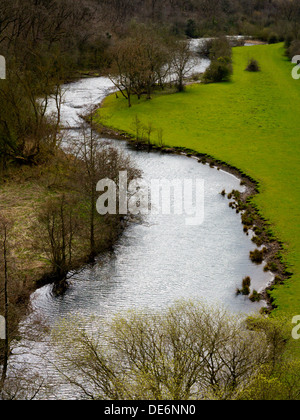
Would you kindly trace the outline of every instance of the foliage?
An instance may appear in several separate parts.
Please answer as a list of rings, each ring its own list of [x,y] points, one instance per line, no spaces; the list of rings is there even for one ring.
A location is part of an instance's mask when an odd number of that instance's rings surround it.
[[[203,76],[203,79],[205,83],[217,83],[227,81],[229,81],[232,74],[232,69],[231,65],[228,61],[227,59],[219,58],[217,61],[213,61],[205,72]]]
[[[237,287],[236,293],[237,295],[241,294],[245,296],[248,296],[250,294],[251,278],[249,277],[245,277],[242,282],[242,289],[238,289]]]
[[[300,41],[299,39],[297,40],[293,40],[287,48],[287,50],[286,52],[288,57],[291,59],[295,56],[298,55],[300,55]]]
[[[211,308],[201,302],[189,302],[181,301],[161,312],[148,310],[142,311],[131,311],[126,314],[117,316],[107,324],[100,326],[97,319],[86,320],[76,317],[63,321],[55,327],[52,334],[53,344],[57,351],[58,368],[70,384],[79,388],[85,398],[114,400],[121,399],[131,400],[142,399],[160,400],[221,399],[246,399],[253,395],[257,382],[262,382],[265,387],[265,394],[272,395],[279,382],[279,375],[273,376],[275,369],[282,373],[278,360],[283,350],[279,342],[275,341],[267,320],[262,318],[263,328],[252,330],[246,328],[243,316],[229,314],[224,308]],[[90,333],[85,330],[86,321],[89,325]],[[300,376],[295,374],[296,381],[299,385]],[[284,397],[289,399],[288,393],[284,393]]]
[[[177,87],[178,91],[184,91],[184,79],[186,75],[194,66],[194,56],[189,47],[189,43],[185,40],[168,35],[163,31],[155,27],[135,24],[129,30],[127,36],[113,42],[110,50],[111,58],[111,62],[108,72],[108,76],[122,95],[127,99],[129,108],[131,105],[132,96],[136,94],[139,100],[144,94],[149,101],[154,90],[157,86],[164,90],[167,83],[173,82]]]
[[[229,42],[225,37],[221,37],[213,40],[209,45],[209,57],[211,60],[211,64],[205,72],[203,76],[203,79],[205,83],[229,81],[233,71],[232,64],[231,53],[232,55],[231,48]]]
[[[258,61],[252,58],[253,59],[250,59],[246,68],[246,71],[252,72],[256,72],[260,71],[260,67]]]
[[[257,264],[261,264],[263,260],[264,255],[264,251],[263,250],[255,249],[255,250],[250,252],[250,257],[251,261]]]

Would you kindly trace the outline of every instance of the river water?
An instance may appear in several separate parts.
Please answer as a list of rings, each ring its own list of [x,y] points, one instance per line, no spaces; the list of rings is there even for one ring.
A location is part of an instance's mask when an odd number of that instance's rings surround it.
[[[240,216],[228,207],[228,199],[219,193],[225,189],[228,193],[234,189],[243,190],[238,179],[229,173],[201,164],[195,159],[182,156],[132,150],[126,142],[99,138],[99,141],[108,142],[130,155],[136,166],[142,170],[144,179],[149,182],[153,179],[204,179],[204,222],[197,226],[187,226],[184,215],[158,215],[150,214],[131,224],[116,244],[115,250],[99,257],[96,264],[87,267],[79,274],[73,277],[69,288],[63,297],[53,297],[51,285],[38,289],[32,296],[33,310],[51,326],[61,319],[78,313],[88,317],[92,315],[108,318],[115,313],[131,308],[164,308],[181,298],[199,298],[214,304],[221,304],[233,311],[247,314],[258,311],[265,303],[251,303],[247,297],[236,296],[236,288],[241,286],[242,279],[246,276],[250,276],[252,280],[252,287],[259,291],[264,288],[271,279],[270,273],[265,273],[262,266],[254,265],[249,258],[249,252],[257,248],[243,231]],[[98,104],[114,88],[107,78],[100,77],[80,80],[65,86],[64,103],[62,109],[62,122],[72,136],[78,135],[77,129],[80,123],[78,113],[82,113],[91,105]],[[56,383],[58,379],[49,357],[42,357],[50,351],[47,339],[33,345],[27,355],[18,356],[17,349],[12,361],[32,363],[38,366],[39,373]],[[73,398],[75,393],[67,384],[56,388],[54,399]]]

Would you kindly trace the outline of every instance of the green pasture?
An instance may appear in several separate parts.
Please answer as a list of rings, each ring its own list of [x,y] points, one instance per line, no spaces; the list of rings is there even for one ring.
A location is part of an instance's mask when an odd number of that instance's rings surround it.
[[[299,179],[300,159],[300,80],[294,80],[291,75],[292,65],[284,55],[284,48],[281,44],[233,48],[233,61],[234,73],[231,82],[215,84],[199,84],[189,85],[183,93],[169,94],[165,92],[155,93],[150,101],[143,98],[139,101],[134,97],[132,108],[128,108],[126,100],[113,94],[107,98],[97,116],[106,126],[134,134],[134,121],[137,116],[146,126],[150,121],[155,129],[163,129],[163,142],[170,147],[185,147],[214,157],[238,168],[259,182],[260,193],[253,200],[260,212],[270,223],[272,231],[284,245],[284,257],[289,270],[294,274],[286,283],[275,288],[272,293],[279,310],[300,316],[300,194]],[[260,73],[250,73],[245,70],[248,60],[253,57],[259,62],[261,69]],[[152,141],[156,142],[156,134],[152,133]]]

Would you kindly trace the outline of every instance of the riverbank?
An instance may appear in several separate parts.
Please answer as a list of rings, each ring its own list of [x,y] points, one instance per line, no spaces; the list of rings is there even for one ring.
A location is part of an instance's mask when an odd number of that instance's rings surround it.
[[[2,176],[0,186],[0,215],[5,218],[9,227],[7,235],[8,253],[7,261],[8,265],[9,319],[10,342],[20,335],[18,329],[20,322],[31,310],[30,302],[32,293],[47,284],[51,284],[53,295],[62,295],[68,287],[73,274],[83,270],[86,265],[93,263],[94,259],[91,255],[90,228],[90,210],[88,201],[86,197],[83,184],[78,183],[78,177],[82,180],[84,175],[80,168],[79,162],[75,163],[74,158],[58,149],[44,164],[29,166],[12,167]],[[105,217],[101,217],[97,215],[94,220],[94,246],[98,254],[111,250],[127,225],[126,221],[120,218],[107,221]],[[66,277],[58,277],[54,269],[52,250],[54,244],[57,248],[57,252],[66,252],[68,273]],[[70,208],[69,214],[67,207],[51,208],[62,197],[64,207],[69,196],[75,211]],[[65,227],[60,223],[61,211],[65,212]],[[64,240],[68,240],[66,250],[60,249]],[[56,212],[48,215],[48,210]],[[50,242],[50,229],[53,235]],[[73,225],[71,234],[71,216]],[[46,220],[47,225],[42,221]]]
[[[262,308],[262,313],[269,313],[276,308],[271,293],[275,285],[282,284],[292,275],[287,270],[287,268],[281,256],[283,250],[282,243],[275,238],[269,228],[269,224],[260,214],[257,208],[253,205],[252,200],[259,191],[259,184],[252,178],[241,171],[241,170],[211,156],[197,152],[193,150],[182,147],[172,147],[159,146],[155,144],[150,144],[141,140],[137,142],[135,137],[123,131],[114,130],[98,123],[98,130],[101,136],[118,140],[125,140],[130,144],[133,149],[142,151],[155,152],[166,154],[182,155],[192,159],[196,159],[200,164],[208,165],[213,169],[221,170],[231,174],[240,180],[240,185],[245,187],[243,194],[236,190],[228,191],[223,190],[219,193],[228,200],[228,204],[236,213],[240,213],[244,232],[247,236],[251,235],[253,242],[258,246],[257,250],[263,257],[260,263],[264,263],[264,271],[270,271],[274,279],[265,286],[258,294],[256,290],[248,297],[251,299],[265,301],[266,307]]]
[[[274,249],[276,261],[270,261],[270,267],[275,274],[283,267],[284,278],[278,275],[277,281],[281,286],[275,285],[269,293],[272,303],[278,310],[296,314],[300,312],[299,296],[300,292],[299,235],[299,188],[295,174],[299,165],[299,145],[295,138],[295,132],[299,131],[299,111],[295,105],[300,97],[300,86],[291,76],[292,66],[285,57],[282,44],[236,48],[233,51],[234,76],[231,83],[187,86],[186,92],[172,95],[154,95],[151,101],[135,100],[131,109],[127,108],[125,101],[112,95],[105,100],[98,116],[98,120],[111,129],[116,129],[134,136],[134,121],[137,117],[146,126],[149,122],[158,130],[163,130],[164,136],[163,140],[168,149],[183,148],[211,157],[216,161],[225,161],[229,167],[238,168],[240,173],[254,180],[258,194],[247,197],[246,201],[264,224],[263,231],[273,243],[278,243]],[[252,74],[245,71],[248,60],[253,57],[260,62],[261,72]],[[258,225],[255,232],[262,231]]]

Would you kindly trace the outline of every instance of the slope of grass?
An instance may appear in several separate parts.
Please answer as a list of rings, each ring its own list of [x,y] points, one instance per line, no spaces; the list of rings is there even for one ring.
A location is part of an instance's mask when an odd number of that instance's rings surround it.
[[[185,92],[167,95],[155,94],[151,101],[134,99],[132,108],[128,108],[125,99],[111,95],[104,102],[98,117],[104,125],[134,134],[134,122],[136,115],[145,124],[151,121],[154,127],[164,129],[164,143],[169,146],[184,147],[208,154],[238,168],[258,181],[260,186],[260,193],[255,197],[254,202],[263,216],[271,223],[271,227],[277,238],[283,241],[285,250],[284,257],[293,276],[283,285],[277,287],[272,294],[279,309],[296,314],[300,314],[300,191],[298,180],[299,162],[300,107],[300,82],[291,77],[292,66],[284,56],[283,44],[235,48],[233,52],[234,75],[230,83],[188,86]],[[254,57],[259,63],[262,70],[258,73],[250,73],[245,71],[248,59]]]

